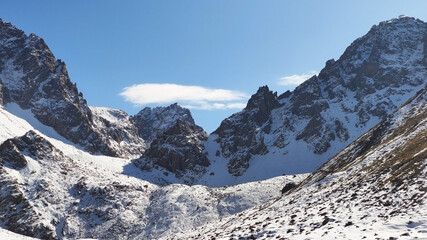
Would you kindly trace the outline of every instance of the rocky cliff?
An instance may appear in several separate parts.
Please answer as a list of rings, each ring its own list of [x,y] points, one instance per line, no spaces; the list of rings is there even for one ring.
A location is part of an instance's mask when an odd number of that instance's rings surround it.
[[[143,158],[136,160],[135,164],[142,169],[146,171],[151,171],[153,167],[161,167],[173,173],[179,178],[183,179],[187,183],[191,184],[197,182],[197,176],[199,176],[206,173],[206,167],[210,165],[210,163],[204,151],[204,142],[208,139],[208,134],[199,126],[178,119],[174,125],[151,142],[150,146],[144,154]]]

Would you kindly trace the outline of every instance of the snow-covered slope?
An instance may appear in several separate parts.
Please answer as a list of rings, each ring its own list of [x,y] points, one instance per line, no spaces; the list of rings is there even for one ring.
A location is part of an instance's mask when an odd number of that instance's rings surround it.
[[[1,157],[1,172],[0,177],[2,182],[1,201],[3,211],[1,215],[2,226],[19,233],[32,236],[48,238],[62,237],[62,235],[83,237],[80,232],[85,234],[88,228],[99,222],[94,219],[92,210],[103,211],[112,203],[99,201],[88,198],[89,203],[82,200],[83,207],[78,205],[82,196],[72,190],[79,186],[87,186],[91,192],[104,187],[110,187],[114,189],[119,183],[126,185],[130,189],[144,189],[144,185],[153,186],[147,182],[134,179],[122,174],[123,166],[129,163],[129,160],[100,156],[95,156],[78,149],[61,141],[46,136],[34,129],[23,120],[5,111],[0,108],[1,118],[10,120],[1,122],[1,129],[5,129],[8,134],[1,137],[16,137],[14,141],[0,139],[2,152]],[[16,164],[11,164],[12,159],[4,154],[14,149],[19,151],[24,159],[24,166],[17,167]],[[130,193],[122,191],[126,197],[138,201],[144,201],[144,192],[136,190]],[[77,206],[81,209],[90,208],[88,216],[76,214]],[[118,191],[109,191],[117,199],[125,199]],[[22,131],[28,131],[24,137],[15,136],[21,133],[15,129]],[[10,201],[10,196],[19,196],[16,201]],[[98,206],[90,206],[91,201]]]
[[[25,236],[17,234],[13,232],[0,228],[0,239],[5,240],[35,240],[35,238]]]
[[[200,185],[189,186],[172,184],[162,188],[152,193],[152,197],[150,205],[147,209],[146,227],[142,234],[137,236],[141,239],[156,239],[162,236],[166,236],[182,232],[190,231],[196,227],[214,221],[221,221],[221,219],[240,212],[254,206],[257,206],[269,200],[278,198],[284,185],[291,182],[299,182],[307,176],[305,174],[292,176],[282,176],[259,182],[252,182],[234,186],[215,188],[210,188]]]
[[[224,120],[219,128],[208,138],[207,145],[208,156],[211,161],[221,161],[231,175],[235,176],[237,182],[253,178],[262,179],[282,174],[309,172],[313,171],[323,163],[372,127],[406,101],[427,83],[427,37],[427,24],[419,20],[403,16],[376,25],[364,36],[354,41],[337,61],[330,59],[318,76],[314,76],[303,83],[292,92],[287,92],[278,96],[266,87],[262,87],[250,99],[245,109]],[[218,147],[212,147],[216,142]]]
[[[236,186],[215,188],[197,185],[193,186],[175,184],[162,187],[141,179],[145,173],[133,165],[130,160],[92,155],[60,140],[47,136],[35,129],[26,121],[0,108],[0,129],[2,129],[0,143],[0,224],[8,229],[21,234],[42,238],[111,238],[118,239],[137,238],[150,239],[191,229],[202,224],[223,218],[280,196],[282,187],[289,182],[299,183],[306,176],[282,176],[261,182],[254,182]],[[31,116],[31,112],[20,109],[16,106],[14,112],[24,112],[34,125],[53,136],[55,131],[51,128],[44,126]]]
[[[282,197],[222,220],[211,223],[192,231],[166,237],[168,239],[427,239],[427,87],[426,87],[399,109],[330,160],[306,179],[296,188],[292,189]]]

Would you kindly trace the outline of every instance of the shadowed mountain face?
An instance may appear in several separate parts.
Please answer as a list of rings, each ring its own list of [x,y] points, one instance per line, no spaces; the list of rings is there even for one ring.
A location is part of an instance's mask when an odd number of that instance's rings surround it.
[[[194,183],[198,180],[197,177],[206,173],[206,167],[211,165],[204,152],[204,143],[208,137],[207,133],[200,127],[185,121],[177,120],[175,124],[168,129],[151,142],[150,146],[144,154],[143,158],[135,160],[134,163],[140,168],[145,171],[152,171],[152,169],[160,167],[165,169],[172,173],[177,177],[182,179],[186,183],[190,184]]]
[[[246,108],[224,120],[219,128],[211,135],[211,139],[219,143],[221,153],[228,165],[229,174],[240,176],[246,173],[252,162],[270,158],[281,159],[284,172],[308,172],[313,170],[397,108],[424,86],[427,79],[427,23],[408,17],[401,17],[375,25],[366,35],[354,41],[338,60],[329,60],[319,74],[310,78],[299,86],[292,92],[287,92],[277,97],[265,87],[260,88],[256,94],[250,99]],[[294,168],[298,164],[303,167]],[[295,154],[296,149],[301,153]]]
[[[242,175],[249,166],[249,161],[252,155],[263,155],[268,153],[268,150],[264,142],[263,135],[267,133],[271,130],[271,117],[270,117],[272,109],[279,107],[280,105],[277,99],[277,94],[271,92],[267,86],[260,87],[256,94],[252,95],[245,109],[238,113],[233,115],[222,122],[220,126],[213,134],[219,135],[216,141],[220,143],[222,154],[225,158],[230,158],[228,165],[229,173],[236,176]]]

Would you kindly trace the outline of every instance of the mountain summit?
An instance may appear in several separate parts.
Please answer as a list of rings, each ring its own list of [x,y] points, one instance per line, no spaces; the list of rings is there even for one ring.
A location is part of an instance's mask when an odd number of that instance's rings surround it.
[[[161,107],[151,108],[147,107],[143,109],[139,112],[133,117],[139,130],[141,137],[148,142],[152,141],[175,124],[177,120],[181,120],[189,123],[194,125],[195,123],[189,110],[180,106],[176,103],[175,103],[167,107]]]

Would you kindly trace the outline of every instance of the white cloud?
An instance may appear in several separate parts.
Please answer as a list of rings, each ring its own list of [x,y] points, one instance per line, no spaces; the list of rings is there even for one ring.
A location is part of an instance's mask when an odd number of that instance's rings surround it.
[[[168,104],[178,102],[184,106],[193,109],[211,110],[214,109],[241,109],[247,105],[238,101],[246,101],[248,98],[247,94],[237,91],[221,89],[211,89],[198,86],[190,86],[174,84],[159,84],[147,83],[145,84],[139,84],[124,88],[120,95],[126,100],[136,105],[157,104]]]
[[[242,109],[246,107],[246,103],[236,102],[227,103],[223,103],[213,102],[214,103],[208,102],[195,102],[195,103],[188,105],[186,105],[182,106],[190,109],[207,110],[212,110],[219,109],[223,110],[232,109]]]
[[[278,84],[284,86],[296,86],[300,84],[314,75],[316,75],[319,73],[315,71],[310,71],[300,75],[294,75],[282,77],[279,80]]]

